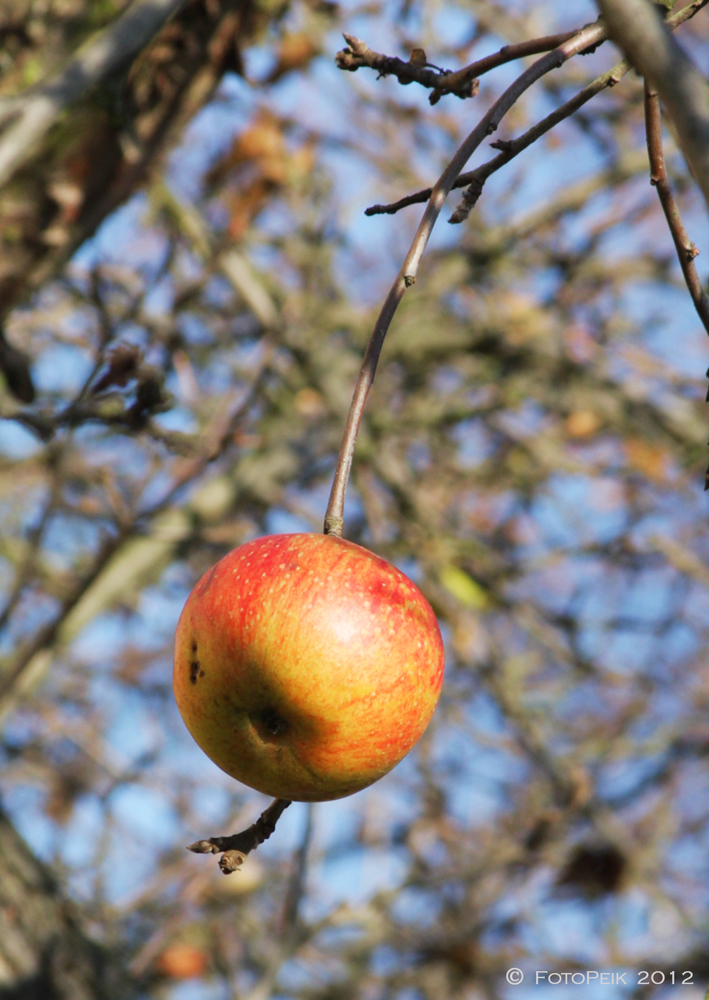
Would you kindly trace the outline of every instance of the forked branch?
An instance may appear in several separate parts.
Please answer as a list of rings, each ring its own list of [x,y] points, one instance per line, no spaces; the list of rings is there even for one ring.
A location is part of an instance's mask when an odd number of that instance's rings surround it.
[[[349,34],[343,35],[349,46],[336,54],[336,63],[340,69],[352,72],[364,67],[376,70],[380,76],[394,75],[403,86],[414,82],[433,91],[428,100],[433,106],[446,94],[453,94],[461,99],[477,95],[478,77],[491,70],[511,61],[528,56],[550,51],[574,36],[578,32],[571,32],[537,38],[504,47],[496,52],[456,71],[440,69],[427,62],[423,49],[414,49],[408,61],[375,52],[363,41]]]
[[[453,189],[468,187],[461,209],[450,221],[461,222],[477,202],[487,179],[557,125],[570,117],[590,100],[605,89],[615,86],[630,70],[629,62],[623,60],[593,81],[553,112],[516,139],[491,143],[493,147],[502,151],[494,158],[471,171],[461,173],[453,185]],[[374,205],[366,210],[365,215],[394,214],[406,207],[427,202],[433,189],[429,187],[411,194],[389,205]],[[669,17],[665,23],[669,30],[673,30],[692,17],[707,4],[709,0],[696,0]]]
[[[426,208],[408,253],[383,305],[366,350],[363,364],[355,388],[338,457],[337,465],[325,519],[324,530],[326,534],[342,535],[344,502],[353,456],[354,448],[366,400],[374,378],[383,343],[393,317],[406,289],[415,282],[419,265],[433,228],[447,196],[465,164],[484,139],[495,131],[504,116],[529,87],[548,72],[563,65],[568,59],[600,43],[605,37],[605,30],[600,21],[586,27],[529,67],[502,95],[489,110],[459,148],[433,188]]]

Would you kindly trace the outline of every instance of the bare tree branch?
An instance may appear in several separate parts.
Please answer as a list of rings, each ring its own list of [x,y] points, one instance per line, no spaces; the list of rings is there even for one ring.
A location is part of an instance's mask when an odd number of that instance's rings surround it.
[[[458,149],[433,189],[423,216],[401,269],[383,305],[366,350],[364,360],[356,385],[347,419],[324,523],[325,534],[342,535],[344,502],[358,432],[368,394],[373,382],[384,339],[397,308],[407,288],[415,283],[418,268],[433,228],[447,196],[462,168],[483,139],[495,131],[503,117],[529,87],[548,72],[563,65],[569,58],[599,43],[605,36],[605,27],[599,21],[583,29],[572,38],[533,64],[501,95]]]
[[[610,36],[617,43],[640,74],[649,79],[658,92],[676,128],[679,144],[690,168],[709,206],[709,84],[663,24],[658,11],[648,0],[598,0],[598,5],[607,23]]]
[[[446,94],[453,94],[462,99],[477,95],[477,77],[501,65],[526,56],[551,51],[575,35],[576,30],[555,35],[542,37],[507,46],[496,52],[456,71],[433,68],[425,59],[425,53],[420,49],[414,49],[409,61],[375,52],[363,41],[349,34],[344,35],[349,47],[337,53],[335,62],[340,69],[352,72],[364,67],[376,70],[380,76],[394,75],[403,86],[415,82],[433,91],[428,100],[433,106]]]
[[[485,181],[519,154],[561,122],[569,118],[584,105],[602,91],[617,84],[629,71],[630,65],[625,60],[618,63],[609,70],[595,79],[572,98],[516,139],[508,141],[499,141],[490,145],[502,150],[499,155],[473,170],[460,174],[453,186],[454,189],[470,186],[469,208],[473,207],[482,192]],[[432,188],[425,188],[389,205],[375,205],[365,210],[365,215],[393,214],[410,205],[424,203],[431,197]],[[673,30],[707,6],[709,0],[696,0],[671,16],[666,23],[669,29]]]
[[[662,128],[658,96],[657,91],[646,82],[645,87],[645,116],[648,152],[651,172],[651,182],[655,187],[673,239],[682,271],[696,310],[705,328],[709,334],[709,301],[703,289],[693,260],[699,252],[694,244],[689,238],[681,218],[678,207],[670,186],[665,165],[662,143]]]

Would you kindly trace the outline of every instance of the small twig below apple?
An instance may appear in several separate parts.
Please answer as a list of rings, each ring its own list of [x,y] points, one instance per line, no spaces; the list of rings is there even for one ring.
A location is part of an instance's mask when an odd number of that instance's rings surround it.
[[[239,869],[247,855],[271,836],[275,829],[277,821],[291,802],[284,799],[275,799],[271,804],[249,828],[237,834],[200,840],[188,846],[188,850],[201,854],[223,854],[219,861],[219,866],[223,874],[229,874]]]

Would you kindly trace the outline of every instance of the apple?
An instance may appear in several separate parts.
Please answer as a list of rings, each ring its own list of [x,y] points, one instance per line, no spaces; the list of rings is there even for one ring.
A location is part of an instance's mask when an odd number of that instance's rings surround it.
[[[230,552],[200,579],[186,602],[177,627],[173,683],[178,708],[191,735],[213,762],[238,781],[276,798],[301,801],[328,801],[354,793],[382,777],[409,752],[426,729],[440,694],[445,659],[439,627],[431,607],[416,585],[390,563],[356,544],[331,535],[291,534],[261,537]]]

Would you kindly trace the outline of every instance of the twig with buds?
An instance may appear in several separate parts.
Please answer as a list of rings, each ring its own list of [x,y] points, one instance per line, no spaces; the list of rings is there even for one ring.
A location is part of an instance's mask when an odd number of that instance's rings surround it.
[[[270,837],[274,831],[279,818],[292,802],[284,799],[275,799],[252,825],[244,831],[234,835],[214,837],[197,841],[187,847],[189,851],[200,854],[223,854],[218,863],[223,874],[230,874],[239,869],[247,855]]]
[[[373,381],[386,334],[405,291],[415,283],[419,265],[434,226],[446,198],[467,161],[484,139],[495,131],[505,115],[528,88],[548,72],[563,65],[569,58],[599,44],[605,37],[605,29],[599,21],[584,28],[530,66],[497,100],[458,149],[431,192],[428,203],[408,253],[383,305],[368,344],[349,410],[324,523],[325,534],[342,535],[344,502],[357,437],[367,397]]]

